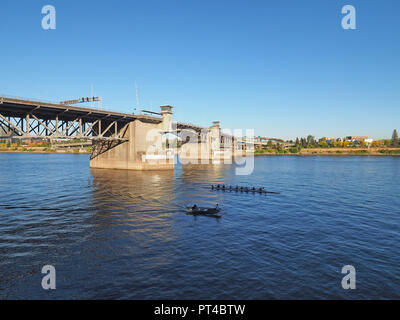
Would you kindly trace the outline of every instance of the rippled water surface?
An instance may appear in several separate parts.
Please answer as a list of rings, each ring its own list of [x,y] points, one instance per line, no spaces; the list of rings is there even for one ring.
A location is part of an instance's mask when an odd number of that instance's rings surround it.
[[[35,299],[57,298],[182,299],[357,298],[400,298],[400,158],[388,157],[256,157],[254,173],[249,176],[237,176],[232,165],[199,165],[177,166],[174,172],[143,172],[90,169],[88,155],[0,154],[0,299],[24,298]],[[260,185],[282,194],[266,196],[231,192],[213,191],[208,187],[213,183]],[[222,204],[225,215],[221,219],[187,216],[182,207],[193,202],[202,205]],[[53,264],[57,271],[57,289],[51,292],[41,289],[41,267]],[[355,266],[357,273],[357,289],[348,291],[341,289],[341,267],[349,264]]]

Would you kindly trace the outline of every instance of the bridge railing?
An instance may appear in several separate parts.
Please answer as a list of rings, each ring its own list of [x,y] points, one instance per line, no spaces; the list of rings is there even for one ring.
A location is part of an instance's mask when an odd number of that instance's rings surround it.
[[[199,126],[191,123],[177,122],[173,122],[173,125],[176,126],[180,126],[190,128],[195,128],[199,130],[209,130],[209,128]]]
[[[43,99],[38,98],[36,99],[26,97],[18,96],[8,95],[0,94],[0,98],[19,100],[22,100],[32,102],[39,102],[53,104],[59,104],[59,102],[56,102]]]

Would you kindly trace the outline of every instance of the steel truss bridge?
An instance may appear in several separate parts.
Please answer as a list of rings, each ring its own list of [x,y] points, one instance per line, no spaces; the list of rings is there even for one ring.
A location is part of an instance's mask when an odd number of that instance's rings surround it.
[[[143,115],[135,115],[80,107],[24,98],[11,97],[7,96],[0,96],[0,139],[7,139],[11,138],[24,139],[71,139],[123,141],[127,140],[124,135],[129,123],[138,119],[145,122],[155,123],[159,123],[163,120],[159,117]]]
[[[137,120],[144,122],[157,124],[162,122],[163,118],[144,114],[138,115],[95,109],[79,107],[65,104],[27,98],[15,97],[0,95],[0,139],[46,139],[50,140],[55,139],[77,139],[91,141],[107,141],[112,144],[117,143],[122,143],[129,139],[124,136],[130,122]],[[178,136],[191,134],[198,135],[198,143],[204,142],[206,138],[206,134],[211,129],[192,124],[179,122],[174,122],[172,132]],[[249,141],[242,138],[238,138],[221,132],[221,144],[225,141],[235,141],[235,143],[247,144],[252,143],[262,145],[267,142]]]
[[[163,118],[147,115],[138,115],[114,112],[96,109],[86,108],[63,104],[26,98],[14,97],[2,95],[0,98],[0,139],[69,139],[125,141],[124,135],[128,124],[133,121],[138,120],[150,123],[160,123]],[[199,126],[187,123],[178,122],[174,122],[172,127],[176,128],[172,132],[178,135],[185,131],[196,132],[200,138],[200,133],[209,131],[209,128]]]

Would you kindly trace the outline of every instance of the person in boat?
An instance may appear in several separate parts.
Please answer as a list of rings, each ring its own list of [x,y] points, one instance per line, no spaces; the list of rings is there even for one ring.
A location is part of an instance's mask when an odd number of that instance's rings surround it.
[[[192,208],[191,207],[192,211],[196,211],[198,208],[196,204],[194,204]]]
[[[237,192],[239,189],[239,188],[236,184],[235,189]]]
[[[222,185],[222,190],[225,190],[226,189],[225,185]]]
[[[220,185],[219,183],[216,187],[216,189],[220,190],[218,189],[220,189]]]
[[[263,188],[261,186],[258,191],[260,192],[258,193],[263,193]]]
[[[251,190],[253,192],[257,191],[256,190],[254,186]]]
[[[219,210],[219,206],[217,202],[216,207],[216,208],[214,209]]]

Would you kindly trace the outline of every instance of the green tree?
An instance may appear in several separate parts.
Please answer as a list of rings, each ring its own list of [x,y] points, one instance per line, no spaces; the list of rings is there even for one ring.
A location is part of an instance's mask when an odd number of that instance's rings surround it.
[[[327,144],[326,140],[320,140],[319,145],[321,148],[327,148],[328,146],[328,142]]]
[[[314,136],[310,135],[308,135],[306,142],[307,142],[307,146],[316,146],[316,141]]]
[[[290,153],[296,153],[300,152],[301,148],[299,147],[292,147],[289,149]]]
[[[396,147],[399,146],[399,139],[398,134],[396,129],[394,129],[392,136],[392,146]]]

